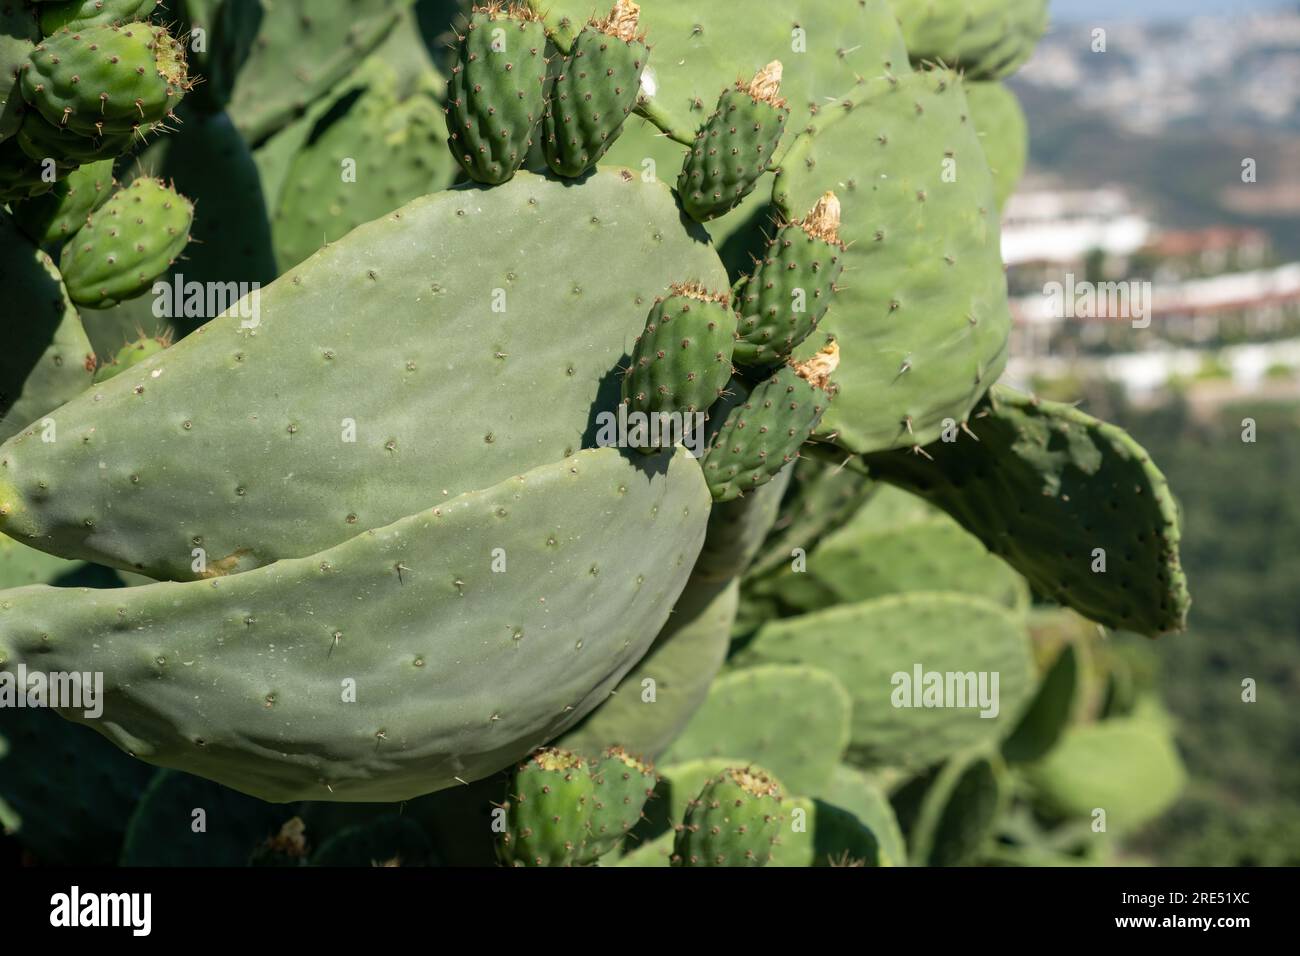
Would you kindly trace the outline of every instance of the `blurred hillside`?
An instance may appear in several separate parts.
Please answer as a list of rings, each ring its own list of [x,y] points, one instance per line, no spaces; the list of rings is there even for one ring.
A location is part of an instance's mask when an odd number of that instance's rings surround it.
[[[1134,848],[1154,862],[1170,865],[1300,865],[1300,726],[1292,706],[1300,697],[1300,294],[1300,5],[1199,0],[1129,4],[1058,0],[1056,25],[1031,62],[1011,83],[1030,118],[1030,172],[1006,211],[1004,242],[1016,324],[1010,377],[1046,396],[1070,401],[1129,430],[1152,454],[1178,495],[1184,522],[1183,556],[1194,599],[1188,632],[1148,643],[1121,635],[1115,641],[1151,663],[1161,695],[1175,716],[1192,783],[1179,805],[1146,832]],[[1080,314],[1062,313],[1048,293],[1054,281],[1098,288],[1109,283],[1134,296]],[[1242,681],[1256,681],[1257,701],[1243,702]],[[1098,26],[1105,30],[1105,52],[1093,49]],[[1246,422],[1254,423],[1253,441],[1242,440]],[[1253,160],[1254,181],[1242,171]]]

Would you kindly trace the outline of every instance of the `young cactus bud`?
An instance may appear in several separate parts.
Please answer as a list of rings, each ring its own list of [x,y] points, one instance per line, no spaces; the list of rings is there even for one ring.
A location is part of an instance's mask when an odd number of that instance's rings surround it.
[[[696,283],[673,286],[669,297],[657,300],[650,312],[643,334],[637,339],[623,382],[623,399],[630,412],[641,412],[653,420],[655,416],[684,415],[706,411],[724,392],[732,373],[731,357],[735,338],[736,318],[729,306],[728,293],[712,293]],[[651,427],[641,450],[649,452],[663,445],[661,428]]]
[[[758,180],[768,169],[782,136],[789,113],[785,100],[779,94],[783,67],[780,61],[773,61],[757,73],[749,83],[740,82],[721,94],[716,110],[699,131],[678,179],[678,189],[684,208],[697,221],[704,222],[727,212],[747,196]]]
[[[734,360],[741,368],[766,368],[786,360],[817,327],[830,306],[843,265],[844,244],[839,240],[840,204],[834,193],[828,191],[821,197],[806,218],[784,225],[773,239],[755,273],[745,282],[738,311],[741,316]]]
[[[595,782],[585,761],[574,753],[549,747],[535,753],[516,769],[504,807],[506,814],[506,829],[497,848],[503,865],[520,867],[539,866],[572,866],[579,862],[585,851],[594,799]]]
[[[546,33],[540,18],[523,2],[508,6],[495,2],[474,8],[460,38],[458,61],[452,70],[447,108],[449,148],[466,173],[476,181],[494,185],[508,181],[522,165],[532,143],[532,135],[544,112],[546,88]]]
[[[23,96],[50,124],[87,137],[109,137],[131,132],[148,131],[169,117],[190,86],[184,48],[164,27],[146,23],[130,23],[123,26],[100,25],[74,31],[64,28],[38,45],[22,68],[21,85]]]
[[[115,193],[101,208],[91,214],[62,253],[59,265],[73,303],[93,308],[104,308],[142,294],[174,263],[189,241],[194,210],[191,202],[158,179],[141,178]]]
[[[637,34],[640,7],[631,0],[617,0],[608,18],[593,20],[579,33],[554,82],[545,116],[543,146],[549,167],[560,176],[577,177],[594,165],[615,141],[636,103],[648,52],[643,35]]]
[[[690,867],[737,867],[766,865],[771,860],[772,848],[779,835],[782,818],[780,812],[781,790],[769,776],[753,768],[726,770],[705,785],[698,797],[690,803],[674,842],[672,865]]]
[[[135,342],[129,343],[118,351],[112,362],[100,366],[94,377],[94,384],[100,384],[143,362],[168,348],[172,344],[170,331],[160,336],[150,337],[141,333]]]
[[[839,363],[839,346],[833,341],[804,363],[787,363],[746,395],[744,382],[734,378],[732,386],[736,393],[723,423],[714,436],[704,461],[705,475],[715,502],[729,501],[768,482],[797,457],[799,448],[813,433],[824,414],[834,393],[830,378]]]
[[[615,849],[641,818],[644,805],[653,793],[658,777],[652,768],[619,747],[610,747],[592,767],[594,791],[590,816],[588,842],[579,862],[593,863],[601,856]]]

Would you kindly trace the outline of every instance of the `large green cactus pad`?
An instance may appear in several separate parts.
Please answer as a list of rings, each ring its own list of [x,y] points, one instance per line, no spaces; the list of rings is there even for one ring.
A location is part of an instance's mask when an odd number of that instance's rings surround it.
[[[857,453],[928,442],[938,437],[948,420],[961,421],[1004,367],[1010,324],[992,179],[957,76],[945,70],[874,80],[855,94],[853,109],[802,135],[783,163],[773,196],[789,216],[808,210],[827,187],[833,189],[842,203],[841,238],[848,244],[841,290],[826,318],[797,354],[811,354],[831,334],[839,340],[844,358],[835,380],[841,390],[820,428]]]
[[[1190,601],[1178,554],[1180,535],[1176,506],[1165,479],[1144,449],[1120,428],[1102,422],[1066,404],[1042,401],[999,387],[969,423],[972,435],[960,434],[955,442],[931,442],[923,455],[900,451],[867,457],[874,474],[920,495],[945,510],[1026,577],[1038,591],[1103,624],[1153,636],[1182,629]]]
[[[940,590],[980,595],[1013,609],[1025,609],[1030,601],[1027,585],[1008,565],[989,553],[980,541],[947,516],[899,490],[886,487],[843,528],[827,536],[808,558],[805,573],[786,569],[764,581],[756,588],[759,593],[778,596],[786,606],[801,610],[815,610],[831,600],[838,603],[866,600],[887,594]],[[895,496],[922,504],[920,513],[900,514],[890,508]]]
[[[54,262],[21,233],[10,216],[0,211],[0,284],[6,299],[4,326],[5,347],[0,352],[0,438],[6,439],[90,387],[94,370],[94,354]],[[41,443],[41,435],[32,430],[32,442]]]
[[[1000,737],[1013,727],[1034,686],[1028,640],[1023,623],[1006,610],[982,598],[942,593],[918,593],[880,598],[765,624],[737,660],[802,663],[833,671],[853,696],[850,756],[857,765],[923,767],[963,749]],[[998,673],[997,714],[983,718],[972,693],[962,706],[927,706],[914,680],[905,685],[897,675],[912,678],[918,664],[924,673]],[[894,706],[897,697],[911,706]]]
[[[940,62],[963,71],[974,79],[1000,78],[1013,72],[1028,59],[1048,24],[1048,0],[890,0],[897,14],[910,56],[916,62]]]
[[[401,800],[491,773],[566,729],[600,701],[647,648],[681,590],[702,542],[709,498],[697,464],[682,448],[651,470],[611,449],[597,449],[440,504],[305,559],[285,561],[224,580],[150,585],[111,592],[71,591],[36,586],[7,591],[0,598],[0,659],[9,670],[25,663],[47,670],[101,670],[105,676],[105,717],[92,723],[122,747],[148,761],[205,776],[264,799]],[[492,571],[493,548],[502,548],[509,562],[503,574]]]
[[[1024,771],[1036,804],[1050,814],[1091,819],[1097,809],[1105,810],[1107,831],[1130,832],[1164,811],[1176,800],[1188,778],[1173,741],[1159,726],[1140,719],[1114,719],[1071,729],[1044,760]]]
[[[672,281],[691,277],[717,285],[725,281],[717,256],[685,226],[667,188],[600,171],[577,186],[523,174],[505,187],[452,190],[415,201],[387,218],[362,226],[261,291],[258,316],[227,314],[151,360],[95,388],[54,417],[65,441],[12,443],[0,450],[0,530],[44,550],[170,579],[195,578],[193,548],[204,548],[208,574],[249,569],[283,557],[302,557],[437,502],[562,458],[594,440],[593,416],[617,405],[620,369],[655,295]]]
[[[665,754],[663,760],[675,763],[740,753],[775,772],[794,793],[817,793],[826,786],[849,741],[851,699],[847,690],[831,672],[799,665],[763,665],[727,673],[713,682],[707,699]]]
[[[646,72],[653,95],[655,119],[683,139],[693,138],[699,125],[712,112],[722,90],[743,77],[747,79],[771,61],[780,60],[784,66],[782,93],[791,103],[790,131],[799,130],[812,114],[834,101],[849,96],[865,77],[907,70],[907,56],[895,19],[884,0],[747,0],[742,13],[735,4],[703,4],[686,0],[653,0],[642,5],[640,24],[653,51]],[[603,0],[534,0],[533,6],[543,11],[550,26],[576,33],[594,13],[603,15],[609,8]]]

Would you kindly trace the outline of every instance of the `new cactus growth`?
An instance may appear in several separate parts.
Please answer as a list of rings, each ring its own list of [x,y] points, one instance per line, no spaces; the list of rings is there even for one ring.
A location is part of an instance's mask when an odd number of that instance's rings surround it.
[[[194,213],[193,204],[161,181],[141,178],[116,193],[101,207],[91,214],[61,255],[60,266],[72,301],[80,305],[101,308],[142,294],[171,266],[189,242]]]
[[[780,837],[782,795],[779,787],[764,773],[753,768],[727,769],[708,782],[688,807],[673,845],[673,863],[678,866],[697,867],[730,867],[763,866],[772,860],[772,848]]]
[[[734,207],[750,193],[761,176],[768,170],[784,132],[789,110],[780,90],[783,68],[781,61],[773,61],[756,73],[748,83],[740,82],[721,94],[714,112],[700,129],[678,179],[678,190],[687,213],[701,222],[716,218]]]
[[[652,768],[620,747],[609,747],[602,756],[590,766],[592,782],[586,844],[579,856],[580,862],[591,863],[618,847],[642,818],[642,808],[653,793],[658,778]]]
[[[447,112],[448,144],[453,155],[472,179],[491,185],[508,181],[524,162],[545,109],[546,77],[546,34],[542,23],[525,5],[493,3],[474,9],[460,36],[459,58],[451,74]]]
[[[596,804],[595,781],[584,759],[567,751],[548,748],[539,752],[520,765],[513,777],[505,805],[506,826],[498,846],[502,862],[509,866],[572,866],[582,859],[589,836],[591,815]]]
[[[754,274],[746,279],[737,306],[740,319],[734,357],[736,364],[743,367],[769,367],[785,360],[818,326],[831,304],[843,266],[844,246],[839,237],[841,206],[834,192],[826,192],[806,217],[779,228]]]
[[[727,502],[758,488],[770,480],[797,457],[799,449],[816,429],[834,394],[831,378],[839,363],[839,348],[833,342],[807,362],[786,365],[750,391],[738,379],[735,384],[736,392],[748,391],[747,395],[738,395],[711,444],[705,460],[705,471],[715,502]]]
[[[170,335],[166,333],[160,336],[142,336],[135,341],[126,345],[116,353],[112,362],[103,365],[97,370],[94,380],[96,384],[100,384],[162,352],[171,345]]]
[[[38,45],[21,71],[23,97],[51,124],[88,137],[112,136],[128,133],[145,134],[167,119],[190,86],[184,48],[163,26],[132,22],[123,26],[95,26],[74,30],[64,28]]]
[[[634,346],[630,363],[623,377],[623,400],[630,410],[647,416],[646,434],[638,446],[647,451],[679,441],[681,437],[665,438],[672,417],[706,412],[723,393],[732,373],[731,356],[734,344],[736,320],[729,307],[729,295],[724,292],[712,292],[696,282],[673,286],[670,295],[656,301]]]
[[[597,162],[615,141],[637,101],[648,54],[644,36],[638,34],[639,5],[631,0],[618,0],[606,19],[593,20],[580,32],[559,67],[560,72],[553,82],[545,115],[542,145],[550,168],[560,176],[577,177]]]

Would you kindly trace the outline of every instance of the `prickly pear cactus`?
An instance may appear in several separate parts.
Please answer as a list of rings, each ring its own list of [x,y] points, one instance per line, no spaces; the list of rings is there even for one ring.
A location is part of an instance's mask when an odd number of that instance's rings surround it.
[[[22,94],[49,124],[89,137],[148,132],[168,118],[189,87],[184,47],[164,27],[141,23],[99,25],[73,29],[65,27],[39,43],[22,70]]]
[[[448,145],[453,155],[472,179],[491,185],[508,181],[523,164],[546,107],[546,35],[541,21],[525,6],[494,3],[475,9],[461,33],[459,56],[451,76],[447,111]]]
[[[741,316],[735,353],[736,364],[743,366],[772,366],[785,360],[816,328],[830,306],[842,270],[845,247],[839,239],[840,205],[835,193],[827,191],[804,219],[789,224],[778,230],[753,276],[746,279],[738,309]]]
[[[942,507],[1027,578],[1040,591],[1102,623],[1151,635],[1182,629],[1190,600],[1178,557],[1179,531],[1176,508],[1166,480],[1143,449],[1121,430],[1068,406],[997,388],[969,423],[969,432],[954,442],[934,442],[920,455],[897,451],[867,457],[873,473],[916,493]]]
[[[701,127],[678,180],[678,190],[686,211],[700,222],[715,218],[735,207],[754,187],[760,178],[769,168],[785,129],[789,114],[786,100],[780,94],[783,64],[774,60],[757,73],[748,83],[737,82],[734,88],[722,91],[714,112]]]
[[[714,500],[724,503],[760,488],[795,460],[799,449],[812,434],[825,413],[834,394],[831,377],[839,363],[839,349],[833,343],[806,363],[786,365],[751,389],[737,379],[733,384],[736,394],[723,422],[714,437],[707,454],[705,471]]]
[[[887,866],[1098,862],[1111,844],[1081,830],[1103,810],[1121,838],[1169,806],[1184,784],[1170,724],[1137,671],[1079,617],[1028,605],[1053,598],[1108,626],[1154,634],[1181,627],[1188,601],[1178,564],[1178,515],[1159,471],[1124,433],[1075,411],[993,387],[1007,358],[1009,322],[997,213],[1024,166],[1024,116],[998,79],[1026,59],[1042,27],[1043,0],[748,0],[743,9],[686,0],[482,3],[454,0],[0,0],[0,281],[8,297],[0,334],[0,823],[27,863],[261,866]],[[102,674],[103,691],[93,708],[10,709],[21,673]],[[691,419],[681,433],[637,429],[666,415]]]
[[[101,208],[91,213],[64,249],[59,265],[72,302],[99,309],[140,295],[171,267],[190,240],[190,229],[194,219],[194,208],[189,200],[161,181],[141,178],[115,193]]]
[[[755,768],[727,770],[708,782],[688,807],[674,843],[672,860],[677,866],[698,867],[764,866],[772,860],[772,848],[778,839],[781,827],[781,791],[771,778]]]
[[[617,0],[608,17],[590,21],[574,40],[559,67],[559,75],[554,78],[545,115],[542,143],[549,167],[559,176],[577,177],[596,163],[615,141],[637,101],[648,54],[644,36],[638,33],[639,6],[630,0]]]
[[[568,866],[582,859],[589,837],[591,817],[596,803],[595,781],[585,759],[567,751],[548,749],[539,752],[520,765],[513,777],[506,804],[506,823],[499,847],[502,862],[509,866]]]
[[[618,746],[607,749],[600,759],[590,766],[592,785],[586,844],[578,859],[585,863],[591,863],[618,847],[642,818],[642,808],[654,792],[658,777],[650,766]]]
[[[637,341],[623,381],[623,400],[630,410],[650,417],[705,412],[722,395],[731,375],[731,360],[736,332],[736,321],[727,292],[712,292],[697,283],[673,286],[670,294],[656,302]],[[642,447],[660,447],[659,428],[655,428]]]

